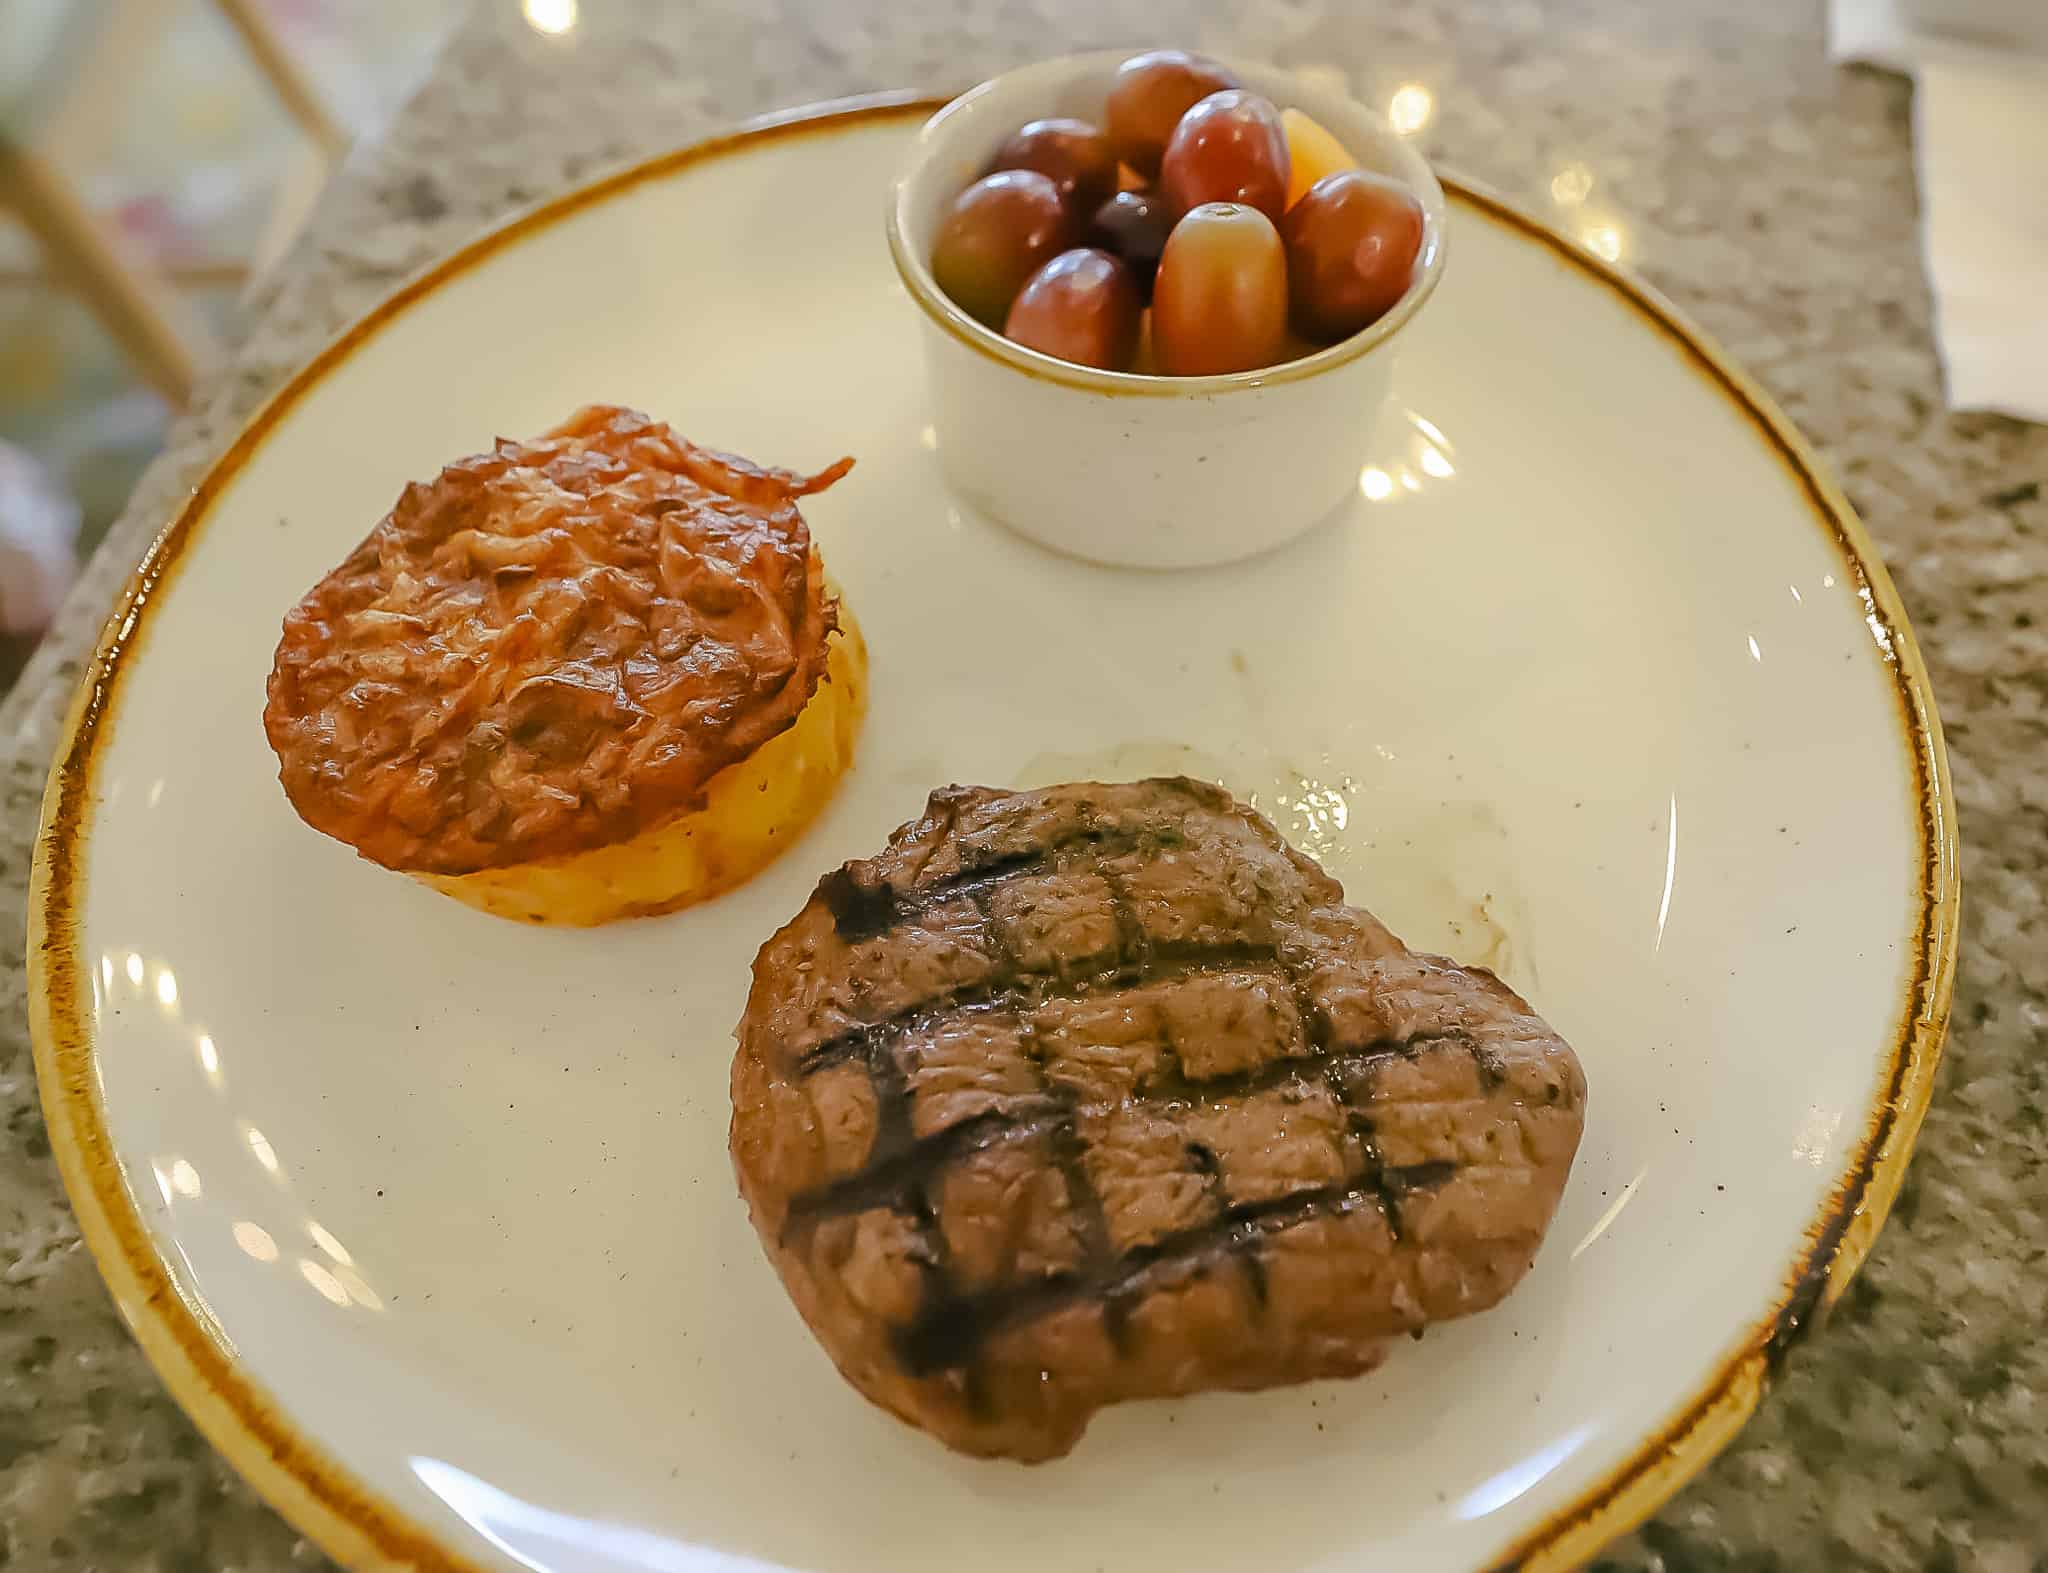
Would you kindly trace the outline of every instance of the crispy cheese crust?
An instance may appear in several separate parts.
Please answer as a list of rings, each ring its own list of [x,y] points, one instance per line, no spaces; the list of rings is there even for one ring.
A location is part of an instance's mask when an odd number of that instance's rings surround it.
[[[732,885],[771,857],[822,804],[849,757],[865,688],[864,653],[847,637],[796,500],[839,479],[850,460],[806,478],[698,447],[637,411],[592,405],[545,435],[455,462],[431,482],[408,485],[390,514],[287,615],[269,684],[265,724],[286,793],[304,820],[381,865],[418,876],[489,909],[542,921],[585,922],[679,905]]]
[[[866,648],[857,626],[842,606],[823,681],[792,727],[710,779],[702,805],[625,842],[556,858],[456,875],[416,875],[437,890],[496,915],[534,923],[581,926],[671,911],[734,888],[764,867],[801,834],[828,802],[839,777],[850,764],[867,698]]]

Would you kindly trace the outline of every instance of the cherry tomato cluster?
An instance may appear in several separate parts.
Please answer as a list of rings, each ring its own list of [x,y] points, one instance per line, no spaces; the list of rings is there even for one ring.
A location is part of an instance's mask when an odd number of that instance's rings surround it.
[[[1269,365],[1356,333],[1386,313],[1405,294],[1423,237],[1423,210],[1400,183],[1362,170],[1336,137],[1296,108],[1280,110],[1215,63],[1178,50],[1134,55],[1115,73],[1101,126],[1067,117],[1031,121],[1004,140],[985,175],[957,196],[942,221],[930,260],[935,280],[956,305],[1019,343],[1064,360],[1103,369],[1201,376]]]

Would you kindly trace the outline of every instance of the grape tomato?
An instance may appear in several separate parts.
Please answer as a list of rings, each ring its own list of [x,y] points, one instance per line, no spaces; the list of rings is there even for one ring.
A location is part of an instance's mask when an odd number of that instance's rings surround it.
[[[1423,237],[1424,221],[1421,206],[1404,186],[1378,175],[1355,169],[1324,175],[1286,214],[1281,227],[1287,255],[1292,317],[1297,327],[1309,336],[1327,341],[1347,337],[1382,317],[1406,293]]]
[[[1173,211],[1184,213],[1207,202],[1234,202],[1254,207],[1276,223],[1285,211],[1290,165],[1288,145],[1278,112],[1267,98],[1231,88],[1208,96],[1189,109],[1175,128],[1165,150],[1160,170],[1160,191]]]
[[[1142,295],[1149,297],[1160,257],[1173,224],[1163,201],[1156,194],[1144,191],[1122,191],[1103,203],[1094,213],[1087,236],[1089,243],[1118,257],[1127,265]]]
[[[1281,110],[1281,122],[1288,146],[1290,165],[1286,203],[1289,209],[1324,175],[1358,167],[1356,160],[1342,143],[1324,127],[1298,108],[1290,107]]]
[[[1156,177],[1168,141],[1180,119],[1195,104],[1212,93],[1240,85],[1234,74],[1216,63],[1180,50],[1156,50],[1131,57],[1120,65],[1108,94],[1105,115],[1106,130],[1117,157],[1143,177]]]
[[[1000,326],[1024,281],[1070,243],[1074,225],[1053,181],[1037,171],[1009,170],[988,175],[967,188],[954,201],[941,223],[931,258],[932,275],[942,291],[962,309],[990,326]]]
[[[1118,165],[1105,132],[1078,118],[1061,117],[1030,121],[1011,134],[999,148],[990,166],[990,172],[1016,169],[1037,171],[1051,179],[1074,214],[1088,215],[1118,188]]]
[[[1062,114],[1030,120],[1002,140],[981,178],[958,194],[941,217],[929,262],[942,293],[970,315],[1029,348],[1084,366],[1171,376],[1231,374],[1301,357],[1379,321],[1409,289],[1426,230],[1422,205],[1404,185],[1362,168],[1346,143],[1306,112],[1246,90],[1227,67],[1182,50],[1154,50],[1125,59],[1115,73],[1098,121]]]
[[[1142,302],[1129,269],[1120,259],[1101,249],[1081,248],[1061,253],[1036,271],[1017,296],[1007,316],[1004,332],[1014,341],[1060,359],[1106,370],[1125,370],[1130,366],[1138,340]]]
[[[1287,264],[1279,234],[1264,213],[1244,203],[1199,204],[1180,220],[1167,241],[1155,283],[1152,314],[1153,350],[1160,370],[1169,375],[1198,376],[1246,370],[1273,363],[1284,345],[1288,317]]]

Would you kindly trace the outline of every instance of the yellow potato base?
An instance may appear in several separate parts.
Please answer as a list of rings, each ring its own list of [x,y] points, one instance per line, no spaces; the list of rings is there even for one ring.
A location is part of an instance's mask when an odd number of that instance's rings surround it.
[[[823,680],[792,726],[708,781],[702,806],[620,843],[571,855],[455,876],[415,874],[422,882],[473,906],[506,918],[546,925],[591,926],[626,917],[658,914],[703,901],[750,878],[793,842],[829,800],[838,779],[850,764],[867,697],[867,653],[860,631],[842,603],[840,632],[833,637]]]

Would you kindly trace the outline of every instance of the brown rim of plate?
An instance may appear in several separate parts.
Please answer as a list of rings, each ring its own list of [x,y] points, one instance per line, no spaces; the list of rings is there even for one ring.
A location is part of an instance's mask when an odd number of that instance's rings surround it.
[[[339,1561],[356,1569],[481,1569],[439,1532],[378,1495],[297,1428],[271,1396],[242,1370],[208,1312],[182,1289],[153,1244],[105,1125],[77,938],[96,747],[109,732],[119,679],[145,624],[214,503],[271,432],[315,384],[413,304],[491,255],[585,208],[712,158],[779,140],[931,113],[943,100],[893,93],[845,99],[784,112],[633,165],[522,213],[411,279],[320,351],[255,413],[144,555],[107,624],[73,702],[49,777],[29,892],[30,1030],[50,1142],[85,1239],[121,1311],[171,1394],[240,1473],[292,1523]],[[1924,665],[1892,583],[1848,502],[1775,404],[1662,296],[1517,207],[1468,180],[1443,177],[1452,201],[1523,235],[1611,288],[1743,412],[1799,483],[1855,582],[1895,691],[1916,799],[1921,868],[1912,968],[1880,1083],[1855,1151],[1808,1228],[1775,1301],[1744,1333],[1688,1401],[1579,1498],[1501,1550],[1487,1566],[1545,1570],[1573,1566],[1650,1514],[1726,1445],[1753,1411],[1787,1350],[1837,1301],[1870,1249],[1900,1185],[1932,1088],[1953,992],[1960,885],[1948,761]]]

